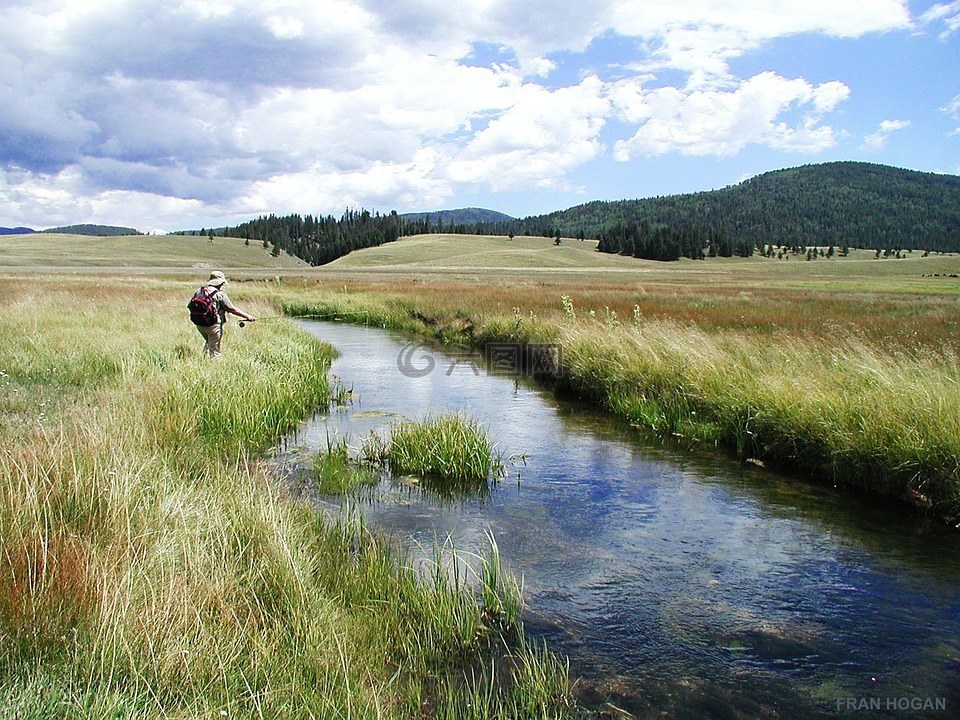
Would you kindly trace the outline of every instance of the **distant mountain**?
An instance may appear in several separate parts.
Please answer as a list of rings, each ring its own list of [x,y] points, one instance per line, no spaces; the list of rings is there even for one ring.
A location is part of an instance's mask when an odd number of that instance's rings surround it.
[[[116,236],[139,235],[141,234],[138,230],[131,228],[112,226],[89,224],[80,224],[53,228],[41,231],[47,233],[57,233],[81,235],[94,236]]]
[[[474,225],[482,223],[499,223],[515,221],[513,217],[496,211],[479,208],[465,208],[461,209],[416,213],[407,213],[399,216],[406,222],[415,222],[422,221],[428,218],[433,227],[442,222],[442,226],[461,225]]]
[[[35,232],[33,229],[25,227],[8,228],[4,227],[0,227],[0,235],[29,234]]]
[[[855,162],[837,162],[768,172],[722,190],[636,200],[593,202],[545,215],[526,218],[518,223],[518,231],[551,237],[558,231],[565,236],[597,237],[616,223],[628,222],[675,227],[696,226],[725,232],[729,237],[759,244],[915,249],[960,252],[960,176],[926,173],[880,165]]]

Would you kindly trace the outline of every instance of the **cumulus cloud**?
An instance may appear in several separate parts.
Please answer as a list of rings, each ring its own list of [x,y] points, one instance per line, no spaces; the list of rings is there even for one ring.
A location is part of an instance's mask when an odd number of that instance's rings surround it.
[[[809,0],[803,3],[784,3],[777,0],[758,0],[754,2],[741,2],[737,0],[651,0],[641,3],[619,3],[612,9],[613,25],[621,34],[645,38],[651,50],[650,56],[640,64],[641,68],[652,70],[667,68],[680,69],[690,74],[690,88],[730,80],[728,62],[775,38],[802,33],[821,33],[836,37],[857,37],[863,34],[911,27],[911,19],[903,0],[873,0],[866,2],[836,2],[832,0]]]
[[[867,136],[864,141],[864,148],[868,150],[875,151],[883,149],[887,144],[889,138],[892,133],[907,128],[911,125],[911,121],[907,120],[885,120],[880,123],[877,131]]]
[[[784,150],[815,152],[836,143],[837,132],[825,119],[851,92],[841,80],[820,83],[763,72],[744,79],[731,73],[730,61],[774,38],[803,31],[846,38],[911,26],[904,0],[813,1],[794,8],[772,0],[655,0],[627,4],[616,0],[470,0],[460,3],[438,0],[124,0],[24,0],[0,8],[0,202],[12,222],[42,224],[93,219],[90,213],[118,212],[136,227],[135,211],[164,216],[171,227],[190,225],[191,218],[228,217],[267,211],[336,212],[351,204],[415,209],[433,206],[462,187],[499,192],[576,188],[573,171],[612,150],[621,161],[670,152],[730,156],[753,144]],[[582,52],[619,44],[636,50],[612,63],[587,64]],[[497,60],[484,63],[472,59],[479,47],[503,48]],[[949,26],[958,2],[935,11]]]
[[[764,72],[744,81],[735,90],[686,90],[670,87],[647,90],[632,81],[619,82],[612,92],[613,101],[626,121],[640,124],[640,128],[630,139],[618,141],[615,147],[615,158],[625,161],[644,155],[658,155],[673,151],[689,155],[709,155],[728,156],[738,153],[750,144],[759,144],[783,150],[815,152],[835,144],[835,132],[831,127],[820,124],[821,118],[849,95],[849,89],[840,82],[830,82],[815,86],[802,79],[787,79],[771,72]],[[802,117],[792,125],[780,118],[791,108],[804,109]]]
[[[563,177],[566,171],[595,157],[600,149],[599,135],[610,109],[609,101],[603,97],[604,85],[596,76],[590,76],[577,85],[552,92],[535,85],[524,85],[511,107],[494,119],[474,136],[461,152],[454,154],[447,176],[457,183],[484,183],[499,191],[530,187],[549,188],[568,187]]]

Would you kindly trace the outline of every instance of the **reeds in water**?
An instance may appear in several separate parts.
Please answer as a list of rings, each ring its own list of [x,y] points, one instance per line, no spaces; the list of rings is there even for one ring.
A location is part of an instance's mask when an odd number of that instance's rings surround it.
[[[494,443],[480,423],[459,413],[432,415],[420,421],[404,421],[391,425],[389,441],[377,448],[379,439],[372,439],[364,453],[368,457],[378,457],[388,460],[392,472],[396,474],[414,474],[430,479],[447,483],[481,487],[498,477],[501,467]]]

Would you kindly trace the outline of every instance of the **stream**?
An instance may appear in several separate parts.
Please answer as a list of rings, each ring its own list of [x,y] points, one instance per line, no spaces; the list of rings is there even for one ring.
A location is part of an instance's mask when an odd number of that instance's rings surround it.
[[[523,582],[526,633],[569,659],[579,699],[587,707],[623,710],[634,717],[746,718],[887,717],[960,717],[960,532],[929,518],[855,494],[785,476],[711,452],[670,448],[620,420],[537,386],[508,363],[491,364],[477,356],[450,354],[389,331],[337,323],[304,321],[297,324],[340,351],[330,370],[353,394],[353,403],[317,415],[286,443],[278,461],[292,469],[339,437],[356,450],[372,430],[383,436],[392,422],[455,409],[481,422],[495,441],[507,474],[490,492],[475,497],[441,498],[413,483],[388,478],[357,496],[311,498],[330,512],[362,512],[367,525],[430,555],[438,542],[466,553],[485,551],[492,532],[506,567]]]

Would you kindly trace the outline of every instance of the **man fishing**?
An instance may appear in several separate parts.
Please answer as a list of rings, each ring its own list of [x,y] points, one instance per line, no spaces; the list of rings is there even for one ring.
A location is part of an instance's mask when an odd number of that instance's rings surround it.
[[[212,359],[220,358],[221,352],[222,328],[226,320],[226,314],[230,313],[238,316],[249,322],[256,321],[255,317],[236,307],[222,288],[228,282],[221,271],[212,271],[206,285],[198,289],[188,305],[191,313],[191,318],[200,333],[205,339],[205,354]]]

